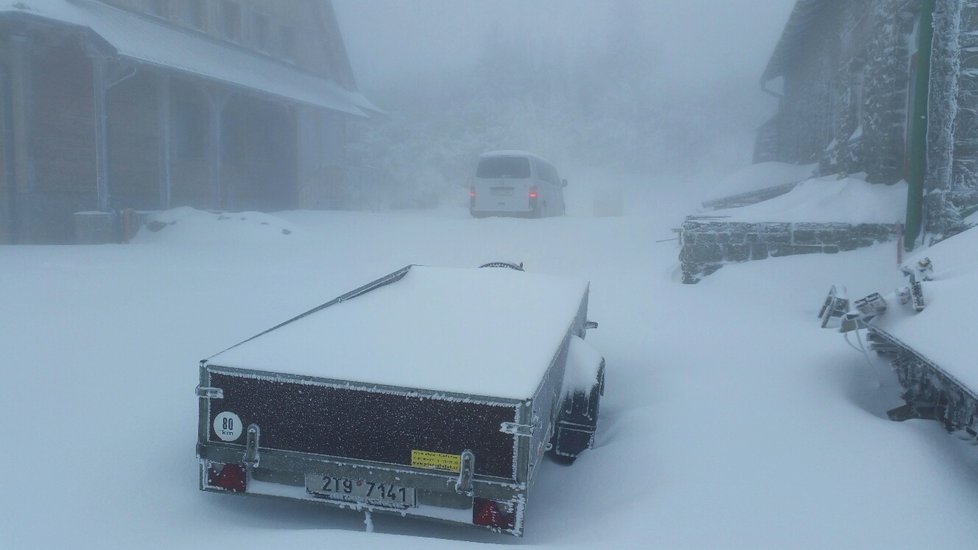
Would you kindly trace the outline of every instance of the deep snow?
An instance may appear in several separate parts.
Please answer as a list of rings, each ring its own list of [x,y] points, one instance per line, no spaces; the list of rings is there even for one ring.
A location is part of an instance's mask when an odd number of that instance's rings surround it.
[[[373,515],[374,533],[365,533],[362,514],[300,504],[199,493],[195,455],[197,360],[409,262],[464,268],[493,260],[524,261],[528,271],[591,280],[590,318],[601,323],[587,338],[607,359],[607,384],[596,446],[569,468],[547,461],[530,495],[524,546],[628,548],[862,548],[971,547],[978,536],[978,451],[949,437],[933,422],[892,423],[883,417],[896,392],[885,364],[848,348],[838,333],[819,329],[815,316],[830,283],[846,283],[851,297],[902,285],[893,243],[837,255],[789,257],[727,266],[693,287],[678,284],[676,243],[662,242],[694,206],[666,193],[627,196],[626,217],[591,217],[579,206],[568,218],[471,220],[463,209],[401,213],[287,212],[264,220],[297,230],[254,239],[270,228],[250,217],[217,238],[205,227],[189,232],[161,232],[131,245],[0,247],[0,347],[3,351],[0,415],[4,420],[0,462],[0,548],[74,548],[337,547],[458,548],[461,541],[507,545],[518,541],[479,530]]]

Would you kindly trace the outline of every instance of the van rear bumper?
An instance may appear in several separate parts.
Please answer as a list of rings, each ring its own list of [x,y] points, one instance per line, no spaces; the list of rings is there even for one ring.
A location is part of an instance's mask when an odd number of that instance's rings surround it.
[[[470,209],[470,214],[474,217],[509,217],[530,218],[535,217],[537,213],[534,209],[522,210],[484,210]]]

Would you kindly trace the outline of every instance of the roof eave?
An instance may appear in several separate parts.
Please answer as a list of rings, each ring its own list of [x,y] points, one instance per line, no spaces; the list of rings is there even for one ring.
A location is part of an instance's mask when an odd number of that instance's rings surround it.
[[[767,64],[761,78],[762,83],[784,75],[786,66],[793,55],[795,48],[810,26],[811,18],[831,3],[827,0],[797,0],[772,55]]]

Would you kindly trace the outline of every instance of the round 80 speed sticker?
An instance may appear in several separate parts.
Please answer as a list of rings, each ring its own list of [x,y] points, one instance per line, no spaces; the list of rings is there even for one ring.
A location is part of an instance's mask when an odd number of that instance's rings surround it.
[[[242,424],[238,415],[229,411],[224,411],[215,416],[213,423],[213,430],[220,439],[224,441],[233,441],[239,438],[242,432]]]

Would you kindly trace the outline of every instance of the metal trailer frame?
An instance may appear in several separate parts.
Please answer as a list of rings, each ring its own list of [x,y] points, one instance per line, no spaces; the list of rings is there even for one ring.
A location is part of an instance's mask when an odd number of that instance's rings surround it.
[[[502,525],[484,525],[495,531],[522,536],[529,492],[544,454],[549,451],[559,424],[566,424],[572,407],[563,394],[563,382],[571,335],[584,336],[586,329],[597,325],[586,321],[588,294],[586,289],[577,313],[532,397],[525,401],[430,390],[357,383],[349,381],[227,367],[202,360],[199,367],[199,383],[196,390],[199,402],[197,454],[200,463],[199,486],[203,491],[257,495],[312,502],[340,508],[412,516],[453,523],[475,524],[476,504],[482,498],[499,504]],[[459,472],[413,467],[409,465],[268,447],[262,443],[260,424],[251,424],[241,441],[227,442],[211,436],[215,403],[224,398],[224,390],[211,382],[217,374],[248,379],[398,396],[420,397],[434,401],[483,404],[514,408],[514,422],[502,422],[498,430],[511,436],[513,443],[513,475],[509,478],[478,473],[479,456],[466,449],[459,455]],[[325,498],[306,491],[305,477],[310,474],[359,479],[368,476],[372,480],[415,488],[418,506],[405,508]],[[400,280],[413,266],[407,266],[263,332],[247,341],[322,309]],[[214,483],[212,466],[242,465],[244,475],[241,490],[229,490]],[[565,425],[563,429],[586,432],[583,447],[579,442],[572,445],[582,450],[591,446],[595,427]],[[597,402],[586,405],[596,421]],[[603,361],[599,387],[603,394]],[[596,395],[597,386],[589,393]]]

